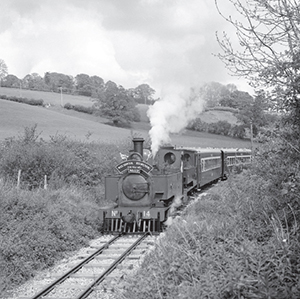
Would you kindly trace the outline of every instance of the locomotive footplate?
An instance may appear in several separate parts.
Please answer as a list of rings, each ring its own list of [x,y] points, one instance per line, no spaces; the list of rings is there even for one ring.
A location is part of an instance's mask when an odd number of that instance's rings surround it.
[[[126,208],[111,209],[103,211],[102,217],[103,223],[103,232],[111,232],[109,233],[118,232],[128,232],[132,233],[147,232],[157,233],[162,231],[162,224],[167,218],[169,207],[163,209],[161,208],[138,209]]]

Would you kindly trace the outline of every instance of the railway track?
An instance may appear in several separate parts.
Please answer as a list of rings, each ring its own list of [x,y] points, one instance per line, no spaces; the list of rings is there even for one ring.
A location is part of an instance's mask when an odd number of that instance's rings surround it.
[[[151,233],[147,232],[141,235],[128,235],[120,234],[113,237],[99,248],[79,263],[46,287],[32,297],[22,297],[19,299],[36,299],[40,298],[51,299],[69,299],[74,298],[78,299],[89,298],[101,298],[106,289],[105,282],[108,287],[112,279],[119,279],[122,274],[120,273],[116,273],[119,266],[125,260],[138,260],[142,254],[146,252],[149,246],[146,241],[149,237]]]

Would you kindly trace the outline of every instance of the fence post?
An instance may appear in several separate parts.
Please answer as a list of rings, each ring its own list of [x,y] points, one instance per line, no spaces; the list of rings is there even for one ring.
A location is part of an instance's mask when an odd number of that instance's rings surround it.
[[[47,175],[45,175],[44,178],[44,188],[46,191],[47,187]]]
[[[21,176],[21,170],[18,171],[17,184],[17,188],[21,187],[20,186]]]

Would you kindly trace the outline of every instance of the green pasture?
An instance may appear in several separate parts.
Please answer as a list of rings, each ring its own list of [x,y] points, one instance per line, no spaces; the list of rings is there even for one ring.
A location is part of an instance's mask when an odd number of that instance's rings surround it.
[[[0,95],[14,96],[21,97],[25,97],[29,99],[41,99],[43,100],[45,104],[50,104],[54,106],[62,106],[68,103],[75,105],[92,106],[93,102],[91,98],[83,96],[64,94],[57,93],[53,92],[48,92],[28,90],[23,89],[13,88],[0,87]]]
[[[37,132],[41,133],[41,137],[45,139],[56,134],[64,135],[77,140],[86,140],[98,142],[114,142],[134,135],[146,138],[147,140],[150,127],[149,123],[134,123],[131,129],[120,128],[114,127],[104,124],[106,120],[82,113],[66,110],[62,108],[56,109],[32,106],[0,99],[0,140],[21,134],[25,127],[31,127],[37,124]],[[250,142],[243,140],[217,135],[200,132],[184,131],[182,133],[171,135],[171,143],[178,146],[217,147],[250,147]]]

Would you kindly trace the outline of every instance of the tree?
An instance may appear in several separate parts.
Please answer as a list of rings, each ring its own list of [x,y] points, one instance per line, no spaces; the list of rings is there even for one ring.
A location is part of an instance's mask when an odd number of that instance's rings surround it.
[[[104,87],[104,80],[101,78],[97,76],[91,76],[84,74],[78,74],[75,78],[75,85],[77,93],[80,95],[88,96],[97,97],[101,94],[101,92]]]
[[[155,94],[155,90],[151,88],[148,84],[142,84],[137,87],[129,90],[131,95],[137,103],[148,104],[153,104],[154,101],[153,96]]]
[[[10,74],[5,77],[4,78],[2,81],[2,85],[3,87],[18,88],[20,87],[21,80],[19,78],[14,75],[13,75]]]
[[[104,81],[101,77],[95,75],[90,77],[91,84],[93,88],[93,91],[92,96],[96,97],[97,96],[100,94],[104,87],[105,86]]]
[[[75,78],[75,84],[76,90],[79,95],[90,96],[92,95],[92,88],[89,75],[85,74],[77,74]]]
[[[8,69],[6,63],[5,64],[4,60],[0,59],[0,86],[2,86],[2,80],[8,73]]]
[[[203,99],[206,103],[207,108],[208,107],[214,107],[219,105],[221,99],[229,95],[230,91],[227,88],[227,87],[217,82],[210,82],[205,84],[200,88],[200,94]]]
[[[46,85],[48,85],[51,91],[57,92],[61,91],[60,90],[61,87],[65,93],[70,93],[73,91],[74,83],[73,77],[60,73],[52,72],[46,72],[44,78]]]
[[[226,17],[220,10],[218,4],[218,0],[215,0],[216,6],[220,14],[235,27],[238,40],[241,48],[236,49],[225,32],[222,38],[217,37],[220,46],[224,53],[218,55],[233,75],[241,76],[247,78],[254,87],[267,88],[271,88],[273,101],[276,101],[280,108],[290,112],[292,124],[297,126],[300,130],[300,45],[300,28],[299,24],[300,16],[300,5],[298,0],[247,0],[247,2],[240,0],[229,0],[241,17],[241,21],[234,20],[230,17]]]
[[[36,73],[31,73],[33,74],[27,74],[22,80],[22,88],[26,89],[37,90],[47,90],[44,80],[40,75]]]
[[[240,107],[239,111],[236,115],[237,118],[240,123],[245,127],[250,128],[251,123],[253,126],[253,132],[254,136],[256,136],[260,128],[266,125],[267,125],[267,118],[265,114],[265,111],[268,106],[267,101],[267,99],[264,91],[262,90],[261,90],[257,92],[255,97],[248,100],[243,103]]]
[[[225,96],[221,98],[220,103],[221,106],[230,107],[239,109],[243,109],[244,105],[247,105],[253,101],[253,99],[251,95],[247,92],[236,90],[226,94]]]
[[[123,123],[131,121],[140,121],[140,116],[135,106],[136,104],[128,91],[121,86],[119,86],[115,83],[109,80],[105,85],[99,97],[99,100],[95,103],[94,107],[99,110],[99,114],[106,117],[111,118],[115,124]]]

